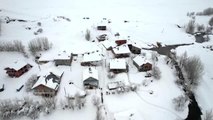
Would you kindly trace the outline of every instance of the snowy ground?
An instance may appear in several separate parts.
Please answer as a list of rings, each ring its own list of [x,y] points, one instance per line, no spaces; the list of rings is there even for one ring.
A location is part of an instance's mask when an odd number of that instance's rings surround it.
[[[137,72],[136,68],[132,63],[130,58],[126,60],[130,68],[129,74],[118,74],[114,80],[109,80],[107,76],[108,69],[107,64],[112,57],[111,53],[105,51],[102,45],[97,42],[86,41],[84,37],[86,29],[91,30],[92,40],[95,40],[97,35],[106,32],[109,36],[109,40],[114,40],[113,35],[118,32],[125,37],[130,36],[130,40],[137,41],[143,47],[160,42],[167,44],[191,43],[195,41],[194,37],[185,33],[183,29],[177,28],[177,24],[182,26],[190,20],[186,15],[187,12],[200,11],[213,5],[213,0],[178,0],[174,1],[164,0],[130,0],[92,0],[88,1],[84,0],[35,0],[8,0],[0,0],[0,19],[7,17],[28,20],[28,22],[12,22],[8,24],[2,22],[1,26],[0,41],[4,41],[21,40],[26,47],[29,41],[37,37],[47,37],[53,44],[52,50],[45,52],[48,54],[64,50],[81,54],[85,52],[92,52],[98,50],[104,53],[107,59],[102,66],[97,67],[99,72],[100,86],[104,92],[104,103],[108,111],[112,113],[117,120],[126,120],[132,113],[135,120],[155,120],[159,119],[166,120],[174,120],[177,118],[186,118],[188,111],[187,107],[183,112],[176,112],[172,103],[172,99],[184,93],[174,82],[176,78],[173,70],[166,63],[163,56],[160,56],[157,65],[160,69],[163,77],[159,80],[148,79],[144,77],[146,73]],[[37,99],[41,98],[30,93],[26,93],[23,89],[20,93],[15,90],[22,86],[32,74],[39,74],[41,68],[43,70],[50,68],[57,69],[64,72],[64,74],[57,97],[59,105],[60,99],[64,99],[64,88],[71,82],[75,83],[70,90],[72,95],[76,93],[74,92],[83,90],[82,72],[83,68],[80,64],[82,57],[78,57],[73,63],[71,67],[64,66],[54,67],[53,63],[44,64],[39,67],[34,61],[33,57],[25,58],[22,54],[14,52],[0,52],[0,85],[5,84],[5,91],[0,94],[0,100],[20,98],[27,96]],[[205,71],[200,85],[196,91],[196,97],[203,113],[207,110],[213,109],[213,98],[212,94],[213,90],[213,80],[212,64],[213,55],[211,51],[202,47],[208,45],[213,45],[213,37],[211,37],[211,41],[206,43],[192,45],[177,48],[177,54],[179,55],[186,51],[189,56],[196,55],[200,57],[205,67]],[[87,120],[95,120],[96,108],[92,105],[91,98],[97,92],[93,90],[87,98],[86,107],[81,110],[64,110],[58,109],[50,115],[41,115],[40,120],[67,120],[72,119]],[[122,94],[106,95],[107,83],[117,80],[127,83],[131,82],[141,84],[144,80],[149,81],[154,80],[146,86],[141,85],[138,92],[130,92]],[[28,72],[19,78],[10,78],[5,73],[4,68],[17,61],[23,61],[32,64],[33,68]],[[96,31],[96,25],[102,22],[106,23],[109,29],[105,32]],[[196,17],[196,23],[202,23],[206,25],[210,17],[208,16]],[[43,29],[43,33],[36,36],[32,33],[41,28]],[[71,19],[71,22],[56,17],[59,16],[64,16]],[[37,26],[37,22],[42,22],[41,27]],[[25,27],[31,27],[31,30],[26,30]],[[151,51],[143,51],[149,55]],[[107,21],[109,19],[112,23],[108,24]],[[129,21],[124,24],[124,20]],[[151,90],[154,94],[149,94]],[[82,19],[88,17],[91,19]],[[107,20],[103,20],[105,17]]]

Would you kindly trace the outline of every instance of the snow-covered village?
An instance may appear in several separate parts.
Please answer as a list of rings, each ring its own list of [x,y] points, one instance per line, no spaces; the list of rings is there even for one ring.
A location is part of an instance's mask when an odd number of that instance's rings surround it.
[[[0,0],[0,120],[213,120],[213,70],[213,0],[116,0],[4,0]]]

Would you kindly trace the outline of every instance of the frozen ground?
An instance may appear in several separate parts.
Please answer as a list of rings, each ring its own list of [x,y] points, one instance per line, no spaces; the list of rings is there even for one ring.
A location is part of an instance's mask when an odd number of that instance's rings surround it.
[[[29,41],[37,37],[47,37],[53,43],[53,47],[51,51],[47,51],[49,54],[64,50],[76,53],[93,52],[91,51],[100,50],[105,54],[107,59],[102,66],[98,66],[99,73],[100,85],[105,93],[107,83],[114,80],[108,80],[107,75],[108,67],[107,69],[108,58],[112,58],[111,54],[105,51],[103,47],[96,42],[86,41],[84,37],[86,29],[90,29],[93,41],[98,34],[105,33],[95,30],[98,23],[104,22],[103,17],[112,22],[106,25],[110,28],[106,32],[109,36],[109,40],[114,40],[113,35],[118,32],[125,37],[130,36],[130,40],[137,41],[143,47],[154,44],[158,41],[167,44],[190,43],[195,41],[193,36],[186,34],[183,29],[177,28],[176,24],[182,26],[190,20],[185,13],[193,11],[198,12],[213,5],[213,0],[178,0],[174,1],[168,0],[107,0],[44,0],[0,0],[0,15],[1,19],[6,17],[29,20],[25,23],[20,22],[2,23],[0,41],[4,41],[21,40],[26,47]],[[141,86],[139,92],[129,92],[124,94],[104,95],[105,100],[104,102],[107,108],[114,116],[118,120],[123,120],[128,119],[129,115],[134,114],[132,118],[136,120],[174,120],[177,118],[186,118],[188,111],[187,107],[183,112],[176,112],[172,105],[172,99],[184,93],[174,84],[175,78],[174,72],[165,62],[163,56],[159,56],[158,66],[162,72],[162,79],[152,82],[147,87]],[[14,52],[0,52],[0,85],[5,84],[5,91],[0,94],[0,100],[20,98],[27,96],[37,99],[41,98],[24,91],[24,89],[20,92],[16,92],[16,89],[23,85],[32,74],[37,74],[41,71],[31,55],[27,59],[21,54]],[[196,55],[200,57],[205,67],[205,71],[200,85],[196,91],[196,97],[203,113],[207,110],[213,109],[213,94],[212,96],[213,88],[212,86],[213,82],[212,62],[213,56],[212,51],[203,48],[202,46],[213,45],[213,36],[210,42],[177,48],[177,54],[179,55],[186,51],[189,56]],[[43,70],[51,67],[65,72],[62,81],[57,98],[59,103],[60,99],[64,99],[64,87],[67,87],[69,82],[73,82],[75,86],[70,89],[72,95],[76,93],[74,92],[83,90],[82,72],[83,68],[80,64],[82,57],[73,62],[72,67],[54,67],[53,62],[39,66]],[[67,120],[71,119],[86,120],[95,120],[96,109],[91,102],[91,97],[97,92],[93,90],[87,98],[86,107],[81,110],[65,110],[58,109],[48,116],[42,115],[39,120]],[[5,73],[4,68],[19,60],[30,63],[34,66],[31,70],[19,78],[9,78]],[[122,74],[115,77],[125,82],[141,83],[146,79],[143,74],[138,72],[134,65],[131,63],[131,59],[127,59],[130,69],[129,74]],[[196,17],[196,23],[202,23],[206,25],[209,18],[209,16]],[[43,33],[36,36],[33,33],[39,28],[43,28]],[[70,18],[71,22],[56,17],[63,16]],[[41,27],[37,26],[37,22],[42,22]],[[25,27],[31,27],[31,30],[26,30]],[[83,19],[83,17],[89,17],[90,19]],[[130,22],[124,23],[125,20]],[[153,90],[153,94],[149,93]]]

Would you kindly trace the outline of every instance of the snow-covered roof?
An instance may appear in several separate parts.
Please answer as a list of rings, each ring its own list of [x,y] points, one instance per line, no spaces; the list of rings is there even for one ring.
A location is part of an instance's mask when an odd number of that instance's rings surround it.
[[[61,51],[57,52],[53,51],[48,51],[50,52],[44,52],[42,53],[40,59],[39,57],[39,61],[50,61],[57,60],[60,59],[58,60],[63,59],[70,59],[71,55],[71,52]]]
[[[107,49],[109,49],[111,47],[115,47],[116,45],[116,43],[108,40],[104,40],[106,41],[99,42]]]
[[[88,67],[84,69],[83,72],[83,80],[85,80],[91,77],[97,79],[98,81],[98,70],[93,67]]]
[[[28,64],[28,63],[25,62],[21,60],[17,60],[13,62],[14,63],[8,64],[10,65],[6,67],[12,68],[16,70],[18,70],[24,66]]]
[[[119,83],[117,82],[112,82],[108,83],[108,88],[111,89],[116,89],[119,85]]]
[[[110,62],[110,69],[126,69],[126,60],[124,59],[111,59]]]
[[[132,60],[136,63],[136,64],[140,66],[148,62],[149,63],[151,63],[145,56],[139,55],[137,56]]]
[[[68,59],[70,59],[71,55],[71,53],[64,51],[62,52],[60,52],[56,55],[54,57],[55,60]]]
[[[42,73],[41,74],[39,78],[35,84],[33,85],[32,89],[33,89],[41,85],[42,85],[54,90],[58,90],[60,84],[60,80],[59,79],[63,73],[63,72],[58,71],[58,72],[47,71]]]
[[[98,52],[93,52],[95,53],[84,54],[82,62],[88,62],[97,61],[101,61],[103,57],[103,54],[101,54]]]
[[[42,53],[41,56],[38,61],[53,61],[54,59],[54,55],[50,53],[46,52],[44,53]]]
[[[113,49],[114,53],[117,54],[126,54],[130,53],[130,52],[129,48],[127,44],[123,44],[125,45],[118,46],[114,48]]]

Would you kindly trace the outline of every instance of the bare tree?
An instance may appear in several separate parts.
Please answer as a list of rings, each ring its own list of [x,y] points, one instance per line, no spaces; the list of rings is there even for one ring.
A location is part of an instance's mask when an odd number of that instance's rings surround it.
[[[12,51],[20,52],[25,54],[25,48],[21,41],[17,40],[15,40],[11,42],[1,42],[0,45],[0,51],[6,51],[11,52],[9,51],[14,52]]]
[[[81,97],[79,92],[78,91],[75,95],[75,104],[78,108],[79,109],[80,109],[84,106],[86,101],[85,100],[83,97]]]
[[[25,88],[26,92],[28,92],[32,91],[33,84],[34,85],[37,81],[37,75],[32,75],[27,81],[25,84]]]
[[[46,114],[50,114],[54,109],[55,111],[56,105],[56,98],[54,97],[51,97],[47,98],[43,98],[44,102],[43,100],[43,110]]]
[[[92,99],[93,105],[98,106],[101,104],[101,100],[100,97],[99,97],[95,95],[92,97]]]
[[[105,109],[103,107],[105,106],[102,105],[97,107],[96,116],[96,120],[106,120],[105,114],[103,113],[106,112],[102,109]]]
[[[189,57],[184,65],[184,69],[187,75],[188,80],[188,84],[192,85],[196,87],[199,83],[199,81],[203,73],[204,67],[199,57],[193,56],[195,57]]]
[[[187,101],[189,101],[189,98],[187,96],[181,95],[177,97],[172,100],[173,103],[176,111],[183,111],[187,106]]]
[[[86,29],[88,30],[86,30],[85,39],[89,41],[91,39],[91,35],[90,30]]]
[[[211,8],[204,9],[202,12],[198,12],[197,15],[212,15],[213,13],[213,8],[209,7]]]
[[[204,32],[205,30],[205,26],[203,24],[199,25],[201,24],[197,24],[197,31],[200,32]]]
[[[179,58],[179,63],[182,68],[184,64],[185,66],[188,58],[187,52],[184,52]]]
[[[186,26],[185,30],[187,32],[185,33],[192,34],[193,34],[195,30],[195,21],[194,20],[190,20]]]
[[[153,65],[152,70],[152,75],[155,79],[159,80],[161,77],[161,72],[159,68],[160,67],[158,67],[155,65]]]
[[[158,53],[156,52],[152,52],[151,54],[151,58],[154,64],[157,60],[158,62]]]
[[[203,120],[213,120],[213,113],[211,109],[210,111],[206,111],[206,113],[204,115]]]
[[[2,27],[2,20],[0,18],[0,35],[1,37]]]
[[[213,17],[211,17],[211,19],[209,21],[209,25],[212,26],[213,26]]]
[[[48,50],[52,48],[52,42],[51,44],[48,40],[48,38],[44,37],[38,37],[40,38],[36,38],[30,41],[28,44],[29,49],[34,56],[36,53],[36,52]]]

